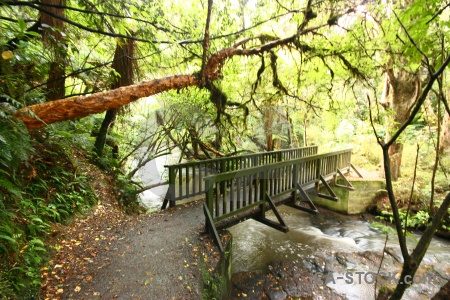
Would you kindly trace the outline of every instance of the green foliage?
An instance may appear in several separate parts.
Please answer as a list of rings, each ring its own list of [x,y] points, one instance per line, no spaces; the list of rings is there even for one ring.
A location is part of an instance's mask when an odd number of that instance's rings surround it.
[[[202,280],[203,284],[202,293],[203,299],[210,299],[215,300],[224,299],[226,295],[223,295],[223,293],[226,289],[226,278],[218,272],[208,270],[205,262],[200,259],[200,264],[202,275]],[[207,259],[206,254],[204,259]],[[228,253],[223,255],[229,255]]]
[[[95,199],[89,181],[85,175],[77,173],[77,167],[70,157],[70,145],[60,141],[54,134],[50,134],[44,138],[38,134],[31,140],[27,133],[20,131],[20,127],[4,118],[0,123],[2,127],[0,160],[3,169],[0,173],[0,281],[0,298],[21,299],[36,294],[41,283],[40,276],[40,269],[45,261],[47,254],[47,250],[44,242],[50,231],[52,222],[64,222],[72,215],[83,210],[94,203]]]
[[[406,219],[407,211],[405,210],[399,210],[400,219],[402,223],[403,228],[424,228],[429,224],[430,220],[430,216],[428,212],[424,211],[419,211],[415,213],[410,213]],[[382,211],[382,215],[376,217],[376,218],[389,223],[393,223],[394,219],[392,212]],[[395,232],[395,229],[380,223],[374,222],[372,225],[375,227],[382,228],[385,233],[388,231]],[[445,228],[445,219],[442,223],[442,227]]]

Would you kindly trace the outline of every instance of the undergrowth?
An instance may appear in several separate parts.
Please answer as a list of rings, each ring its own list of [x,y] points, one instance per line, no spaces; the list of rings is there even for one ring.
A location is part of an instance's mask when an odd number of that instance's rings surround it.
[[[72,160],[68,150],[70,146],[45,135],[30,137],[23,125],[4,118],[0,123],[0,193],[0,299],[24,299],[37,294],[41,282],[40,275],[40,270],[46,260],[49,250],[45,243],[53,223],[63,223],[77,212],[82,212],[95,203],[95,197],[88,178],[79,172],[76,162]]]
[[[113,183],[119,203],[127,213],[141,212],[134,185],[131,184],[118,165],[117,160],[107,155],[102,158],[96,158],[92,153],[94,137],[89,133],[92,129],[86,121],[76,122],[70,121],[47,127],[43,130],[34,131],[31,137],[23,124],[4,114],[0,114],[0,280],[0,299],[23,299],[32,298],[37,295],[41,284],[41,271],[49,256],[50,245],[46,245],[53,224],[66,222],[78,214],[83,213],[98,201],[91,185],[92,178],[88,178],[80,164],[80,161],[90,163],[90,168],[95,165],[115,179]],[[80,160],[79,155],[85,155],[84,159]]]

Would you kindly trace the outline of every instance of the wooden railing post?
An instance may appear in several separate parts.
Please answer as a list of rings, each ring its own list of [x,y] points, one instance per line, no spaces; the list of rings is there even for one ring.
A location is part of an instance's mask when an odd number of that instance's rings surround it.
[[[205,201],[208,209],[212,217],[213,215],[214,217],[214,180],[211,178],[205,178],[206,197]]]
[[[292,170],[293,174],[292,175],[292,187],[295,188],[297,183],[298,183],[298,164],[294,164]]]
[[[168,202],[170,207],[175,207],[175,200],[174,202],[175,194],[175,168],[171,166],[166,166],[164,167],[168,168],[168,173],[169,177],[168,182],[169,186],[164,200],[161,209],[165,209],[167,206]]]
[[[321,171],[322,167],[323,159],[316,159],[315,161],[316,165],[315,180],[315,186],[318,193],[319,190],[319,186]]]
[[[262,182],[260,181],[260,199],[262,202],[261,206],[260,204],[261,213],[261,217],[265,218],[265,210],[266,198],[266,194],[268,190],[268,172],[267,170],[263,170],[260,174],[260,179]]]
[[[283,161],[283,153],[284,152],[280,151],[276,154],[278,154],[277,161],[279,162]]]

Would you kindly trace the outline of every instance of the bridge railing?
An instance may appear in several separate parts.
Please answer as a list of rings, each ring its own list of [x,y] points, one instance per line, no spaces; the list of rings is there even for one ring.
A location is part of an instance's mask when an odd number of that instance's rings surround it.
[[[318,150],[318,145],[298,148],[274,151],[237,156],[227,157],[184,163],[173,165],[165,165],[164,167],[168,169],[168,180],[169,186],[165,201],[164,200],[163,208],[170,202],[171,207],[175,206],[175,201],[203,194],[205,193],[206,189],[204,178],[209,175],[228,172],[280,162],[313,155],[317,154]]]
[[[327,179],[335,175],[338,169],[344,173],[350,170],[351,162],[351,149],[347,149],[330,153],[310,156],[266,165],[208,176],[204,178],[206,186],[206,205],[214,222],[230,217],[244,211],[265,203],[266,192],[268,196],[275,196],[294,192],[297,182],[304,188],[312,187],[319,181],[321,176]]]

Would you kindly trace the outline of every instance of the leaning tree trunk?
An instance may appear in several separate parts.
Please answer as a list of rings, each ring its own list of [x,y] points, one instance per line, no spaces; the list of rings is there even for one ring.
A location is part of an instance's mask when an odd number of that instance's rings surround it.
[[[440,155],[445,155],[450,154],[450,115],[444,108],[444,116],[442,119],[442,124],[441,129],[442,127],[439,152]],[[446,89],[445,94],[445,99],[448,101],[450,98],[450,89]]]
[[[413,74],[401,69],[395,75],[393,69],[387,71],[385,88],[383,97],[385,98],[384,106],[392,111],[393,115],[387,122],[387,133],[386,140],[389,140],[389,133],[397,131],[400,126],[407,120],[414,105],[420,95],[420,82],[417,74]],[[390,146],[389,151],[391,172],[392,180],[397,180],[401,175],[401,168],[403,149],[403,145],[401,141],[396,141]]]
[[[450,154],[450,116],[446,111],[443,120],[441,138],[441,142],[439,151],[441,155],[443,155]]]
[[[65,62],[67,54],[65,49],[66,47],[66,43],[62,34],[64,31],[64,22],[60,19],[54,17],[42,11],[39,23],[49,25],[43,28],[43,41],[45,46],[51,49],[52,61],[50,64],[49,77],[47,83],[47,99],[50,100],[62,99],[65,95]],[[41,7],[50,13],[63,17],[64,17],[64,10],[65,9],[51,6],[48,5],[54,5],[65,6],[65,0],[43,0]]]
[[[264,130],[266,141],[266,151],[273,151],[274,149],[273,131],[273,124],[274,120],[273,116],[273,112],[269,106],[265,106],[262,111],[263,113]]]
[[[131,58],[134,56],[134,44],[132,40],[129,40],[125,42],[119,41],[116,47],[114,58],[112,65],[113,70],[119,75],[113,74],[113,81],[111,85],[111,89],[115,89],[124,86],[133,85],[133,62]],[[95,142],[95,151],[100,158],[102,156],[108,131],[112,129],[117,113],[118,109],[109,109],[106,113]]]

